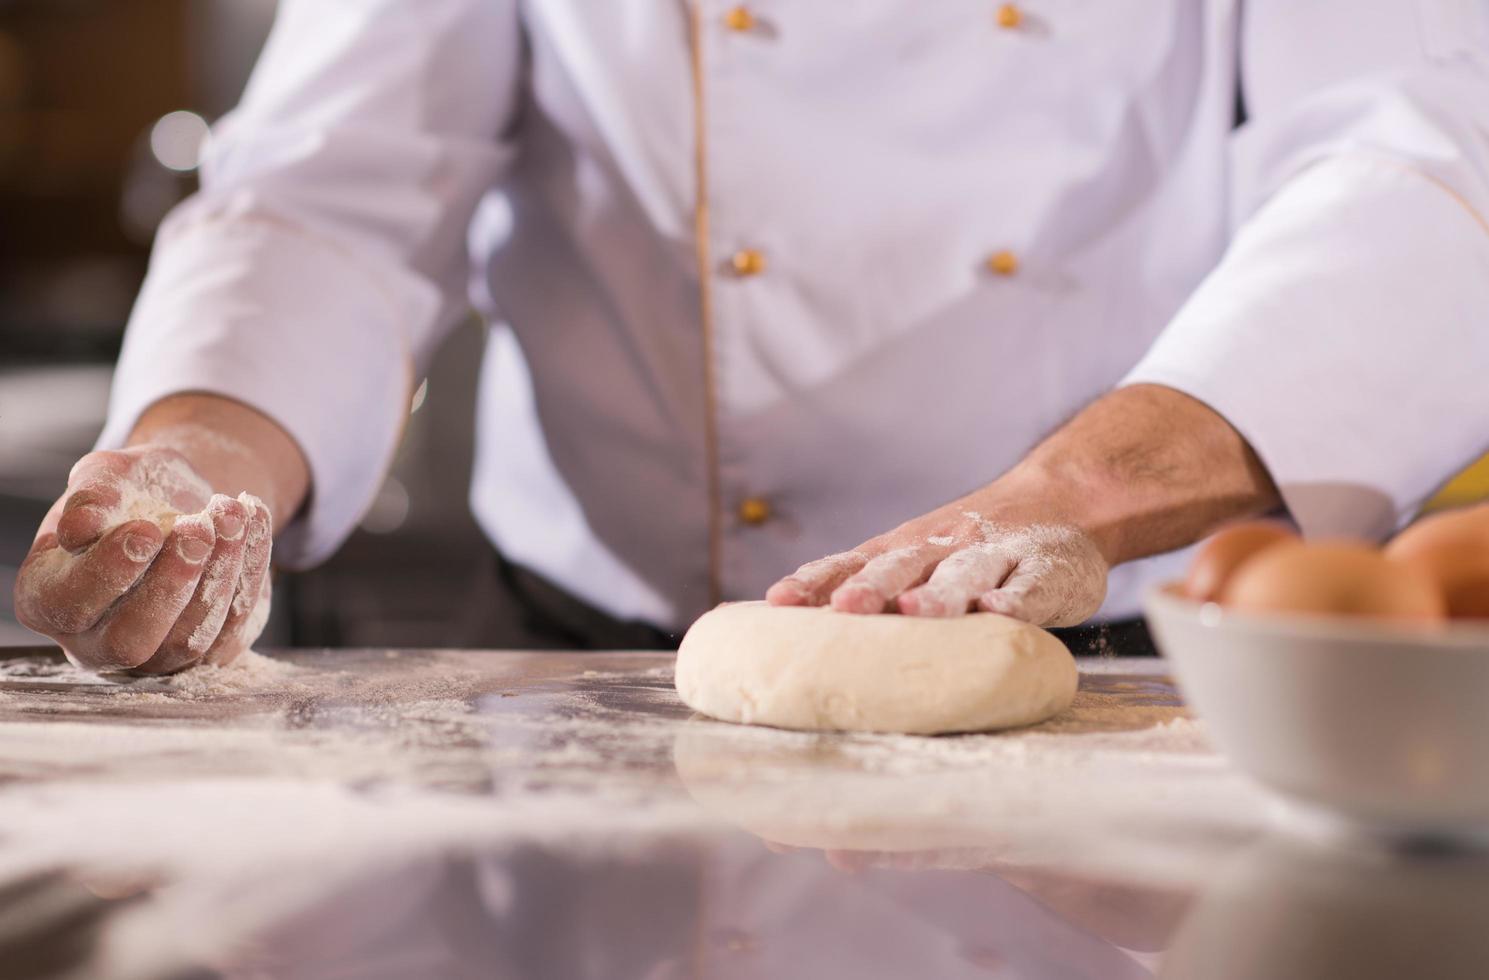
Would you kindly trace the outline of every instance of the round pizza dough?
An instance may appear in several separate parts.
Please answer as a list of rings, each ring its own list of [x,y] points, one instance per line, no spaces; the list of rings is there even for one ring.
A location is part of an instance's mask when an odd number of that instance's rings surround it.
[[[682,641],[676,663],[676,687],[684,702],[696,711],[721,720],[803,730],[838,730],[924,734],[981,731],[1033,724],[1054,716],[1071,704],[1079,677],[1072,657],[1060,641],[1043,629],[999,614],[979,613],[949,618],[846,614],[824,608],[771,606],[762,601],[721,605],[697,619]]]

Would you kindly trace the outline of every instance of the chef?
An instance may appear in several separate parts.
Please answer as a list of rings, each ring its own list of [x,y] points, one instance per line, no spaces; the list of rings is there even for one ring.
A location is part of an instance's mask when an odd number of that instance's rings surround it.
[[[159,671],[232,658],[256,637],[269,603],[269,538],[278,564],[301,569],[327,558],[357,523],[388,469],[416,386],[441,338],[475,305],[488,324],[471,503],[501,560],[490,646],[659,646],[721,598],[941,616],[988,608],[1051,626],[1132,619],[1138,588],[1164,566],[1136,560],[1183,547],[1226,518],[1283,508],[1307,533],[1383,536],[1406,520],[1437,485],[1485,450],[1489,431],[1489,4],[1474,0],[856,0],[852,4],[793,0],[287,0],[240,106],[215,130],[199,192],[165,222],[127,335],[100,450],[80,461],[17,580],[18,614],[88,664]]]

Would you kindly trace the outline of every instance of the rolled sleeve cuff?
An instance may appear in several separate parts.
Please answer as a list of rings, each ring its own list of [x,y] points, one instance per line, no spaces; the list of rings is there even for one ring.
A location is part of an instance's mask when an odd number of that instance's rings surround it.
[[[1480,217],[1434,181],[1398,163],[1359,156],[1323,161],[1293,180],[1240,232],[1226,257],[1121,384],[1160,384],[1186,393],[1215,409],[1249,442],[1276,484],[1294,520],[1308,536],[1385,537],[1411,517],[1435,488],[1484,451],[1489,425],[1489,401],[1479,397],[1489,346],[1481,311],[1489,308],[1489,237]]]
[[[276,422],[298,443],[309,465],[313,487],[305,509],[276,539],[276,561],[290,568],[306,568],[327,558],[353,529],[378,490],[401,436],[411,394],[412,364],[403,329],[431,299],[380,276],[348,255],[293,228],[264,220],[204,220],[170,235],[157,248],[123,346],[100,448],[121,447],[147,407],[170,395],[199,391],[239,400]]]

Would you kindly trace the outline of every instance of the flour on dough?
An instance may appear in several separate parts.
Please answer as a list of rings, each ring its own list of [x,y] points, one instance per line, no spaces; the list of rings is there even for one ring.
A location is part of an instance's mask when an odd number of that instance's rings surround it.
[[[771,606],[763,602],[725,604],[701,616],[683,638],[676,664],[676,687],[684,702],[694,710],[721,720],[803,730],[841,730],[924,734],[981,731],[1033,724],[1058,714],[1072,703],[1078,680],[1077,668],[1063,644],[1046,630],[1000,615],[985,612],[950,618],[846,614],[823,608]]]

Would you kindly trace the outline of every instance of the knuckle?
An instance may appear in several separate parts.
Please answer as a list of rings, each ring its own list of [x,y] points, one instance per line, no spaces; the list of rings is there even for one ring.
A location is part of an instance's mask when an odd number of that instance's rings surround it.
[[[36,566],[41,553],[36,553],[24,563],[18,574],[13,593],[13,606],[17,621],[23,626],[36,632],[53,636],[81,632],[91,625],[81,602],[68,600],[58,587],[58,580]]]
[[[138,666],[137,670],[154,674],[167,674],[183,669],[201,658],[205,649],[192,649],[191,645],[176,638],[173,633],[154,653],[149,659]]]
[[[28,598],[24,598],[18,595],[14,601],[14,610],[17,622],[23,627],[32,631],[46,635],[51,635],[55,629],[55,624],[39,616]]]
[[[49,602],[33,593],[16,596],[14,609],[17,621],[22,626],[35,632],[54,637],[82,633],[92,625],[90,614],[78,605]]]
[[[150,659],[157,648],[147,640],[139,635],[137,631],[121,625],[116,621],[105,625],[99,633],[99,643],[94,652],[95,659],[109,667],[129,669],[136,667]]]
[[[153,657],[156,652],[141,643],[117,642],[101,637],[101,641],[92,655],[95,666],[108,670],[131,670]]]
[[[78,635],[87,632],[93,624],[89,615],[82,610],[50,610],[44,615],[32,615],[36,625],[27,624],[22,620],[22,624],[47,635],[60,636]]]

